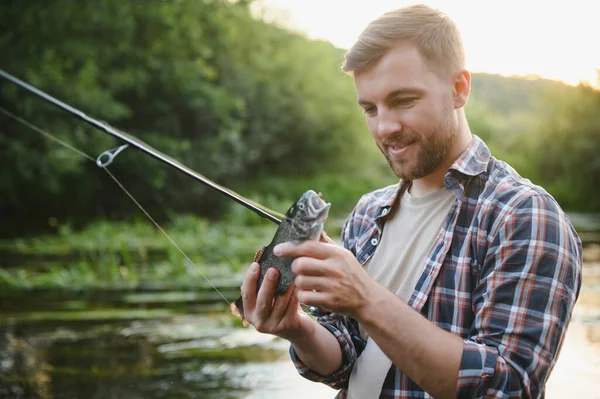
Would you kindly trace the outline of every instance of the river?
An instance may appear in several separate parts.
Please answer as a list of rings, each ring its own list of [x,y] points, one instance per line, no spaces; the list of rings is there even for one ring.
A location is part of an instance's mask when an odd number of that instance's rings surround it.
[[[286,342],[258,333],[251,327],[245,328],[229,314],[227,303],[207,288],[185,289],[154,285],[140,287],[133,291],[116,287],[99,290],[77,290],[71,289],[4,292],[0,294],[0,398],[39,398],[44,399],[107,398],[332,398],[336,392],[325,386],[308,382],[298,375],[288,358]],[[600,247],[587,247],[584,268],[583,287],[557,364],[547,385],[547,399],[572,397],[599,398],[600,364]],[[235,286],[223,287],[227,297],[236,298]]]

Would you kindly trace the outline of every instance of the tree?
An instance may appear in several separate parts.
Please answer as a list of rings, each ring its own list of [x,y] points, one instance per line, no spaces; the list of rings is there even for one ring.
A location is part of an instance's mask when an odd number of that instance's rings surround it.
[[[6,34],[0,40],[3,69],[80,109],[138,137],[212,179],[228,186],[250,181],[265,173],[307,174],[326,169],[346,167],[362,132],[363,124],[353,102],[352,82],[339,71],[342,52],[328,43],[316,42],[253,18],[247,1],[199,0],[128,2],[113,0],[86,2],[68,0],[20,2],[15,0],[0,3],[1,27]],[[0,191],[5,226],[25,227],[28,223],[43,224],[49,216],[83,222],[99,216],[124,217],[134,212],[134,205],[92,164],[2,116]],[[144,155],[129,150],[120,155],[112,170],[136,197],[156,215],[174,211],[190,211],[217,216],[223,201],[200,184],[189,184],[189,178],[167,169],[164,165]],[[118,144],[114,140],[3,81],[0,85],[4,107],[94,156]]]

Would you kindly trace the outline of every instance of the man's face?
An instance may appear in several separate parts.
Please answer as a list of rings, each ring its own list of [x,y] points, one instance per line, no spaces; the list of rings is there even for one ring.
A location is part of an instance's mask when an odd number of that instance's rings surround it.
[[[415,180],[429,175],[446,161],[458,134],[458,123],[454,112],[453,89],[450,77],[445,81],[427,65],[425,61],[414,45],[402,44],[390,51],[376,64],[355,74],[354,79],[358,95],[358,103],[364,110],[369,129],[377,145],[384,155],[394,173],[400,178],[408,180]]]

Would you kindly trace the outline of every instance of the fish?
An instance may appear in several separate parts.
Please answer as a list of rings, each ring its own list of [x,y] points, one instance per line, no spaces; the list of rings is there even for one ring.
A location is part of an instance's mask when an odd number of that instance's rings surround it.
[[[302,242],[308,240],[319,240],[323,232],[324,224],[328,216],[331,203],[325,202],[323,195],[312,190],[308,190],[290,206],[274,235],[273,239],[268,245],[257,251],[254,261],[260,263],[260,275],[257,282],[257,293],[269,268],[274,267],[279,270],[280,275],[276,289],[275,295],[279,296],[286,292],[295,279],[295,275],[291,268],[294,257],[278,257],[272,252],[275,246],[284,242]],[[242,296],[231,304],[231,311],[233,315],[241,317],[245,321]]]

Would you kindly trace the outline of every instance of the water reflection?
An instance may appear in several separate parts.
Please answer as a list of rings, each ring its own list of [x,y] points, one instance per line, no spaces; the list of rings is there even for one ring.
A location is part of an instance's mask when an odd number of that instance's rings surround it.
[[[237,320],[228,315],[227,305],[203,290],[130,292],[113,290],[101,292],[42,291],[0,294],[0,397],[53,399],[64,398],[272,398],[334,397],[334,391],[322,385],[310,383],[298,376],[287,356],[287,342],[254,332],[253,328],[241,328]],[[586,251],[583,287],[561,355],[548,384],[547,399],[570,397],[600,398],[597,387],[600,376],[600,247],[594,247]]]
[[[579,299],[557,364],[549,380],[547,388],[547,399],[555,399],[571,397],[600,398],[600,260],[600,245],[586,247],[584,255],[583,283]]]
[[[288,388],[296,383],[309,384],[296,374],[287,358],[287,343],[267,335],[257,333],[251,328],[240,328],[238,320],[229,315],[227,304],[207,299],[207,292],[104,292],[87,293],[73,292],[37,291],[33,293],[3,293],[0,302],[2,306],[0,333],[0,397],[21,398],[221,398],[270,397],[281,388],[282,380]]]

